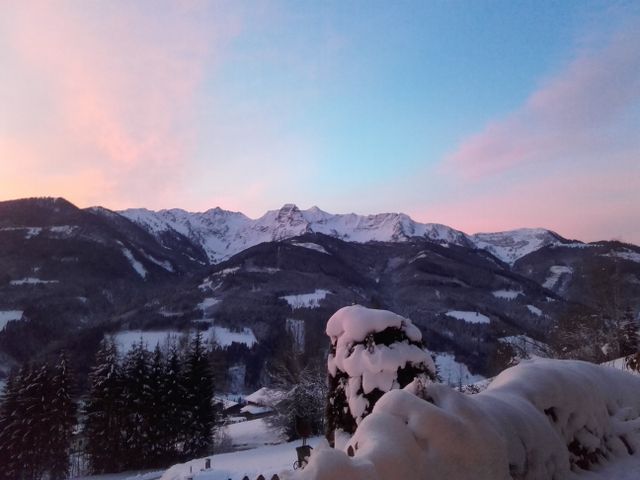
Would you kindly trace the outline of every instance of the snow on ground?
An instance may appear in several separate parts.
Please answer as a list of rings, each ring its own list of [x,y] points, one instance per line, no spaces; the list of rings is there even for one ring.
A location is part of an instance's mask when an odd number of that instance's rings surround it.
[[[568,480],[586,478],[571,471],[571,464],[594,457],[606,462],[602,469],[618,470],[615,459],[632,462],[629,469],[638,465],[628,458],[628,450],[637,451],[640,446],[640,379],[614,369],[584,362],[536,359],[505,370],[481,393],[467,396],[441,384],[413,384],[402,390],[392,390],[381,397],[371,414],[363,420],[345,450],[316,449],[304,471],[285,477],[300,480],[332,480],[340,477],[355,480],[423,480],[427,478],[445,478],[449,480],[536,480],[547,479]]]
[[[27,285],[48,284],[52,284],[59,283],[59,280],[43,280],[38,278],[30,277],[16,280],[11,280],[9,284],[17,286],[20,285]]]
[[[164,269],[168,271],[173,273],[175,271],[172,264],[169,261],[165,260],[160,260],[156,258],[144,251],[142,251],[143,255],[150,261],[154,263]]]
[[[206,313],[207,310],[211,307],[219,303],[220,301],[219,299],[211,297],[207,297],[209,298],[204,298],[203,301],[198,304],[197,307],[201,310]]]
[[[477,382],[485,379],[485,377],[481,375],[475,375],[470,373],[467,366],[463,363],[457,362],[453,354],[444,352],[436,353],[435,362],[439,377],[442,379],[442,382],[452,386],[465,385]]]
[[[235,332],[225,327],[213,326],[206,331],[205,337],[209,338],[219,346],[224,348],[229,346],[233,343],[237,343],[244,344],[251,347],[258,342],[253,332],[250,328],[243,328],[240,332]]]
[[[273,406],[285,398],[286,394],[285,391],[263,387],[262,388],[245,397],[245,401],[253,403],[258,405],[269,406]]]
[[[485,324],[490,324],[490,318],[478,312],[468,311],[450,311],[445,313],[447,316],[470,323]]]
[[[123,246],[122,247],[122,251],[123,255],[127,258],[132,267],[141,278],[146,279],[147,272],[143,265],[135,258],[130,250]]]
[[[153,471],[146,470],[142,471],[131,471],[112,474],[91,475],[87,476],[73,477],[72,480],[157,480],[162,476],[163,472],[161,469],[160,471],[154,470]]]
[[[264,418],[252,420],[232,424],[226,427],[226,432],[232,442],[233,447],[237,449],[253,449],[268,445],[274,445],[283,443],[285,439],[281,434],[268,425]],[[266,407],[257,407],[261,409]]]
[[[310,249],[325,254],[330,255],[330,253],[326,251],[326,249],[322,246],[318,244],[309,242],[291,242],[292,245],[299,247]]]
[[[470,236],[476,247],[482,249],[487,250],[501,260],[512,265],[520,258],[547,245],[558,244],[558,239],[549,231],[544,229],[528,228],[523,228],[510,231],[491,233],[478,233]]]
[[[545,280],[542,286],[548,289],[553,289],[561,278],[561,276],[566,274],[569,275],[573,273],[573,268],[566,266],[560,266],[554,265],[549,268],[550,274]]]
[[[249,479],[254,480],[261,474],[268,480],[275,474],[281,475],[282,472],[292,470],[293,464],[297,459],[295,448],[300,445],[301,441],[297,441],[273,446],[267,446],[256,449],[211,456],[211,469],[204,471],[205,459],[198,459],[183,464],[175,465],[165,472],[160,480],[184,480],[192,470],[194,480],[240,480],[246,475]],[[317,448],[324,440],[320,437],[313,437],[307,441],[313,448]]]
[[[67,237],[73,235],[74,232],[80,228],[75,225],[61,225],[57,226],[48,227],[47,231],[54,234],[55,236],[62,237]]]
[[[497,290],[492,292],[493,296],[496,298],[504,299],[508,300],[512,300],[516,298],[520,295],[524,295],[522,291],[517,290],[513,290],[504,289],[500,290]]]
[[[0,231],[17,231],[24,232],[25,239],[30,239],[40,234],[43,228],[40,227],[4,227],[0,229]]]
[[[294,347],[297,352],[304,352],[305,344],[305,322],[302,320],[290,318],[286,318],[285,327],[287,331],[291,336],[294,342]]]
[[[132,349],[135,344],[139,343],[141,338],[143,342],[148,350],[153,350],[158,343],[162,346],[166,342],[170,339],[176,339],[181,333],[177,331],[173,330],[145,331],[139,330],[128,330],[118,332],[113,335],[114,340],[120,352],[125,353]]]
[[[6,325],[9,321],[18,321],[22,319],[23,315],[23,310],[5,310],[0,312],[0,330],[3,330]]]
[[[623,249],[621,250],[617,250],[607,254],[601,256],[615,257],[620,258],[631,261],[640,263],[640,253],[627,249]]]
[[[325,299],[326,295],[330,293],[330,291],[322,289],[316,289],[313,293],[303,294],[289,295],[280,297],[288,302],[292,309],[311,308],[315,308],[319,307],[321,301]]]
[[[534,315],[538,316],[542,316],[543,313],[542,310],[537,307],[533,305],[527,305],[527,309]]]
[[[498,338],[500,342],[511,346],[519,356],[523,356],[527,358],[532,356],[547,357],[549,348],[545,343],[537,341],[530,337],[525,335],[516,335]]]

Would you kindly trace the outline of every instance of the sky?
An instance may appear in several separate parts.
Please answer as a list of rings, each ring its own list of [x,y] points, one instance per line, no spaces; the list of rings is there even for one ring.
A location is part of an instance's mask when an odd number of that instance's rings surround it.
[[[201,211],[218,206],[255,217],[290,202],[306,209],[314,205],[333,213],[405,212],[418,221],[442,223],[470,233],[537,227],[549,228],[566,237],[587,240],[614,239],[640,243],[640,1],[394,1],[162,1],[6,0],[0,13],[0,200],[34,196],[62,196],[80,206],[174,208]]]

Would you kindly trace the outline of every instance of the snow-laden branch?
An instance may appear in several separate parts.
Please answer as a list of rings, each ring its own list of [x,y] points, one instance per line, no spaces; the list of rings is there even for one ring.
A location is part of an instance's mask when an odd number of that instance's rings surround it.
[[[584,362],[536,359],[506,370],[496,378],[487,390],[469,397],[441,384],[411,385],[402,390],[391,390],[379,399],[370,415],[364,418],[343,451],[328,448],[315,450],[306,469],[293,475],[296,480],[332,480],[337,478],[355,480],[440,480],[561,480],[573,478],[574,472],[617,456],[626,455],[640,450],[640,378],[613,369]]]

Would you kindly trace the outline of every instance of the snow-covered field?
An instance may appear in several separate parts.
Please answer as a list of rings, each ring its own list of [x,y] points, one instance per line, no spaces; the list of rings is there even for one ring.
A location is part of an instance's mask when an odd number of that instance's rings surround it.
[[[623,250],[618,250],[602,256],[616,257],[635,262],[640,263],[640,253],[627,249],[621,249]]]
[[[163,345],[172,339],[176,339],[181,333],[177,331],[173,330],[143,331],[141,330],[125,330],[127,331],[116,332],[113,336],[115,342],[120,352],[125,353],[132,349],[135,344],[139,343],[141,339],[146,348],[151,350],[154,349],[157,344]]]
[[[315,243],[307,242],[291,242],[291,244],[300,247],[309,249],[325,254],[330,255],[323,246],[320,245]]]
[[[213,341],[220,347],[227,347],[234,343],[244,344],[251,347],[258,342],[253,332],[250,328],[243,328],[240,332],[235,332],[225,327],[213,326],[208,329],[205,334],[205,338],[211,339]]]
[[[497,290],[492,292],[493,296],[496,298],[504,299],[508,300],[512,300],[516,298],[520,295],[523,295],[523,292],[518,290],[509,290],[504,289],[500,290]]]
[[[542,316],[543,314],[542,310],[539,308],[533,305],[527,305],[527,308],[531,314],[538,316]]]
[[[553,289],[556,285],[560,279],[562,275],[569,275],[573,273],[572,268],[567,266],[560,266],[554,265],[549,268],[550,273],[542,285],[548,289]]]
[[[59,280],[45,280],[33,277],[22,278],[24,279],[10,280],[10,284],[15,286],[24,285],[50,284],[59,283]]]
[[[113,336],[119,350],[124,353],[128,351],[141,340],[148,350],[153,350],[157,344],[164,345],[169,342],[174,341],[185,333],[175,330],[156,330],[152,331],[134,330],[116,332]],[[240,331],[232,331],[226,327],[212,326],[202,333],[205,341],[213,341],[219,346],[224,348],[230,346],[233,342],[244,344],[250,347],[258,342],[252,330],[248,328],[244,328]]]
[[[9,321],[18,321],[22,319],[23,315],[23,310],[5,310],[0,312],[0,330],[4,329],[4,328]]]
[[[122,253],[127,259],[134,270],[141,278],[145,279],[147,275],[147,272],[143,265],[135,258],[133,254],[130,250],[123,246],[122,247]]]
[[[469,323],[486,324],[490,323],[490,318],[478,312],[470,311],[449,311],[444,315],[461,320]]]
[[[231,440],[232,444],[235,449],[253,449],[264,446],[284,443],[285,438],[278,432],[276,432],[271,429],[264,418],[231,424],[226,427],[226,433]]]
[[[325,299],[326,295],[330,293],[328,290],[321,289],[317,289],[311,293],[303,294],[289,295],[281,297],[282,299],[286,300],[292,309],[311,308],[315,308],[319,307],[321,301]]]
[[[454,355],[450,353],[435,353],[435,362],[439,376],[444,383],[454,386],[471,384],[485,379],[485,377],[481,375],[475,375],[470,373],[467,366],[464,364],[456,361]]]

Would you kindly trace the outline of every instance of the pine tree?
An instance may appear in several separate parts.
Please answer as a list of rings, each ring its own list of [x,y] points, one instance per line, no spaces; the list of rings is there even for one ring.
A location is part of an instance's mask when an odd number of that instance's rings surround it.
[[[3,467],[0,470],[0,480],[11,480],[18,478],[17,451],[18,446],[14,439],[19,420],[18,415],[18,404],[20,384],[23,376],[27,374],[24,367],[20,372],[12,372],[8,379],[1,399],[0,408],[0,463]]]
[[[348,433],[354,433],[360,421],[371,412],[375,404],[386,391],[406,386],[416,379],[426,382],[436,379],[435,367],[429,353],[424,347],[420,331],[407,319],[388,311],[371,309],[356,305],[339,309],[329,320],[327,326],[327,333],[331,338],[331,344],[328,363],[329,369],[329,390],[327,408],[327,436],[329,441],[333,443],[335,430],[341,430]],[[363,325],[372,325],[368,331],[362,328]]]
[[[122,448],[123,440],[121,430],[123,425],[122,416],[122,385],[120,368],[117,359],[117,350],[113,341],[109,339],[104,339],[101,344],[96,356],[95,366],[91,369],[89,376],[90,387],[85,407],[86,421],[85,425],[86,445],[86,452],[89,458],[90,468],[93,473],[115,472],[121,469]]]
[[[73,431],[76,424],[76,415],[77,407],[72,398],[72,378],[69,371],[66,355],[62,353],[56,366],[52,380],[52,392],[53,396],[50,402],[49,417],[50,424],[49,457],[48,463],[51,480],[61,480],[68,478],[69,468],[69,460]]]
[[[187,416],[186,408],[184,383],[182,379],[182,364],[176,345],[170,347],[164,373],[164,391],[162,396],[163,414],[161,436],[162,449],[165,453],[168,460],[179,460],[181,452],[180,448],[187,433],[185,427]]]
[[[51,373],[49,367],[43,364],[32,368],[20,383],[18,395],[17,422],[16,429],[13,433],[12,441],[15,442],[18,474],[15,478],[38,479],[42,478],[47,468],[50,426],[48,407],[48,401],[51,397]]]
[[[128,353],[123,364],[123,415],[124,452],[125,467],[130,468],[138,468],[145,467],[147,462],[147,441],[151,427],[149,420],[149,409],[151,402],[149,375],[149,353],[145,348],[142,338]]]
[[[213,393],[213,381],[201,335],[199,331],[191,341],[185,363],[184,378],[185,398],[187,416],[185,425],[187,433],[185,440],[183,453],[186,458],[192,458],[209,453],[213,440],[213,429],[215,421],[215,413],[212,401]]]
[[[158,343],[155,348],[152,357],[149,375],[149,390],[147,410],[148,423],[149,427],[147,433],[146,449],[149,462],[148,466],[161,466],[166,460],[166,454],[164,442],[163,422],[168,415],[166,413],[167,406],[164,398],[166,389],[165,364],[162,352]]]

